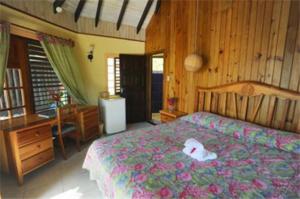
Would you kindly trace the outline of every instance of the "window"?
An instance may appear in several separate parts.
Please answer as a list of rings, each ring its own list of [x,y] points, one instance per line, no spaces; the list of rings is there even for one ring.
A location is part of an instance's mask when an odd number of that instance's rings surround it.
[[[162,57],[153,57],[152,60],[152,72],[155,73],[163,73],[164,58]]]
[[[112,95],[120,94],[120,62],[118,57],[111,57],[107,59],[107,70],[108,90],[111,96]]]
[[[38,41],[31,40],[17,36],[11,35],[9,56],[8,59],[8,63],[4,85],[4,90],[3,94],[0,98],[0,120],[21,116],[26,114],[39,113],[43,111],[46,111],[53,107],[52,94],[60,92],[61,96],[61,103],[66,105],[69,101],[69,97],[66,90],[61,83],[52,68],[41,45]]]
[[[61,101],[64,105],[68,103],[68,95],[66,90],[58,78],[48,60],[45,54],[41,45],[38,41],[29,40],[27,44],[28,44],[28,51],[29,63],[31,78],[33,95],[34,107],[34,111],[37,113],[49,110],[53,104],[51,93],[61,93]]]
[[[8,119],[13,117],[17,117],[25,114],[25,108],[24,91],[22,79],[21,74],[21,70],[18,68],[7,68],[6,75],[6,77],[4,85],[4,92],[1,98],[0,99],[0,120]]]

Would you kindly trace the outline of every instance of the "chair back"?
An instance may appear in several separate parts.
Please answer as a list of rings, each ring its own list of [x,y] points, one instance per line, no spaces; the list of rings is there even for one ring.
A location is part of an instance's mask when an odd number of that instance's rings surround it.
[[[78,129],[78,114],[77,105],[75,104],[70,104],[63,106],[64,107],[57,108],[57,116],[58,128],[58,132],[61,133],[62,127],[64,123],[73,123]]]

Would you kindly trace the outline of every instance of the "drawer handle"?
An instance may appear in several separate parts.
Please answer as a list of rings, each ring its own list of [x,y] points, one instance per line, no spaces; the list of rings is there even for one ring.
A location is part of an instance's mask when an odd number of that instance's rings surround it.
[[[35,134],[36,137],[39,137],[40,136],[40,132],[37,131]]]

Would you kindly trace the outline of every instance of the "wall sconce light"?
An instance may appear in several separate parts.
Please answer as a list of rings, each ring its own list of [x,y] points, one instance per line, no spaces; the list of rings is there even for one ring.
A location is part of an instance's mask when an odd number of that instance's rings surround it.
[[[93,53],[95,45],[90,45],[90,50],[87,57],[90,61],[91,63],[93,59]]]

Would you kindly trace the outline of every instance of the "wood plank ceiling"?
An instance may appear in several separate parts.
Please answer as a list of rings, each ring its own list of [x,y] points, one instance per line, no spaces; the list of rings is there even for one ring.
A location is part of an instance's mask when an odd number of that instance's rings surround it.
[[[57,7],[61,8],[70,12],[74,13],[74,19],[76,23],[79,20],[80,16],[83,16],[91,18],[95,18],[95,27],[97,27],[102,18],[103,21],[108,21],[116,23],[116,29],[119,30],[122,24],[130,25],[137,27],[136,32],[138,34],[142,28],[146,28],[153,14],[157,14],[160,8],[161,0],[122,0],[124,1],[116,0],[97,0],[99,1],[91,0],[53,0],[53,10],[54,14],[58,14]],[[157,6],[152,6],[155,2]]]

